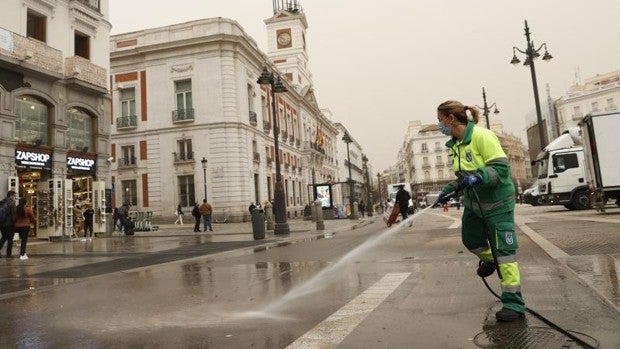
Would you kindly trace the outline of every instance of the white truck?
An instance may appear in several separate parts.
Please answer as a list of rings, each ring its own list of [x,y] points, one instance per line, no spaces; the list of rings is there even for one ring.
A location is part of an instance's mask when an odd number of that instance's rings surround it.
[[[581,145],[582,141],[578,128],[571,128],[560,136],[549,143],[532,163],[538,163],[538,196],[535,200],[537,204],[562,205],[571,210],[579,210],[586,209],[591,207],[589,186],[586,181],[584,151]]]
[[[584,151],[586,163],[586,177],[589,188],[592,191],[593,203],[599,211],[604,211],[604,207],[609,199],[615,199],[616,205],[620,206],[620,143],[615,138],[620,127],[620,112],[595,113],[586,115],[579,124],[584,141]]]

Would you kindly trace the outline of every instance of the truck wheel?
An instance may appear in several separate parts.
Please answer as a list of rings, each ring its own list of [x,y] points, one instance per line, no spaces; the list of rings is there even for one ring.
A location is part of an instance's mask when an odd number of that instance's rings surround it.
[[[580,190],[574,194],[571,204],[576,210],[582,210],[587,209],[591,207],[590,196],[589,196],[587,191],[585,190]]]

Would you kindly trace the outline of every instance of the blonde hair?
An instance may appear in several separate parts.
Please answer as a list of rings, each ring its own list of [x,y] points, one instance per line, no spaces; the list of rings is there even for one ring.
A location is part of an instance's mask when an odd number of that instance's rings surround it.
[[[455,116],[460,123],[465,124],[470,120],[467,115],[467,111],[469,111],[471,115],[471,121],[477,124],[479,120],[479,112],[477,108],[467,106],[458,101],[454,100],[449,100],[440,104],[437,109],[438,113],[440,113],[444,116],[447,116],[451,114]]]

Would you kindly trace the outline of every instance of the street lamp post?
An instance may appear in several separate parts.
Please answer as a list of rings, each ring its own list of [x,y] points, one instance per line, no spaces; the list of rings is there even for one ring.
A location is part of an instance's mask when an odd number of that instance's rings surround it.
[[[477,105],[475,106],[483,110],[483,115],[485,116],[487,129],[491,129],[490,128],[489,114],[490,108],[495,108],[493,112],[494,114],[498,114],[500,113],[495,102],[489,106],[488,104],[487,106],[486,93],[484,87],[482,88],[483,102],[483,108]]]
[[[364,164],[365,177],[366,185],[366,209],[368,217],[372,217],[372,204],[370,188],[370,184],[368,167],[367,162],[368,164],[368,159],[364,153],[362,156],[362,160]]]
[[[350,219],[358,219],[357,212],[354,206],[354,182],[352,178],[352,174],[350,156],[349,144],[353,141],[350,136],[346,131],[342,139],[346,143],[347,151],[348,170],[349,174],[348,182],[349,186],[349,201],[351,213],[350,215]]]
[[[275,154],[276,180],[274,196],[275,225],[274,230],[274,234],[290,234],[290,229],[287,222],[286,211],[285,193],[283,186],[281,173],[279,153],[279,128],[276,123],[277,119],[277,114],[275,98],[275,93],[282,93],[287,91],[286,87],[283,85],[280,77],[275,78],[273,73],[268,71],[266,67],[264,67],[260,77],[258,78],[257,83],[261,85],[269,85],[271,93],[271,103],[273,120],[274,146]]]
[[[527,43],[527,47],[525,51],[513,46],[513,57],[510,63],[514,65],[519,64],[520,62],[516,55],[516,51],[525,54],[526,58],[523,65],[529,65],[532,79],[535,102],[537,117],[538,129],[540,140],[540,148],[543,149],[546,145],[546,137],[543,126],[541,109],[539,99],[536,75],[534,62],[536,58],[538,58],[543,47],[545,50],[542,59],[543,61],[547,61],[553,58],[547,51],[547,44],[544,43],[536,49],[534,44],[530,37],[530,33],[527,20],[525,22],[525,34]]]
[[[204,156],[201,161],[202,166],[203,170],[203,175],[204,193],[204,200],[207,200],[207,189],[206,178],[207,160]]]

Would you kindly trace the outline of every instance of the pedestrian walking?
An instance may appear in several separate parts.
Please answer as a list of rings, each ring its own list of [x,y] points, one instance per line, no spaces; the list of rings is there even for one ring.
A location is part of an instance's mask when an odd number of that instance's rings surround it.
[[[208,203],[206,199],[204,199],[202,205],[200,205],[199,210],[204,222],[204,229],[205,233],[209,228],[209,231],[213,231],[212,225],[211,224],[212,210],[212,206]]]
[[[26,206],[26,198],[20,198],[17,206],[15,210],[14,222],[15,228],[15,232],[19,233],[20,243],[20,260],[27,260],[26,248],[30,229],[30,225],[35,223],[35,216],[33,211],[30,207]]]
[[[12,255],[13,239],[15,230],[15,226],[14,221],[16,192],[11,190],[7,192],[7,197],[0,202],[0,230],[1,234],[0,243],[0,251],[6,242],[7,246],[6,257],[11,259]]]
[[[118,208],[115,207],[113,210],[113,216],[112,214],[113,222],[113,231],[114,231],[118,228],[120,232],[121,228],[119,225],[119,212]]]
[[[411,198],[410,193],[406,190],[404,189],[404,185],[400,185],[396,194],[395,200],[397,205],[399,206],[400,212],[402,216],[403,221],[408,218],[408,213],[409,201]]]
[[[175,213],[177,217],[177,218],[174,223],[175,225],[178,224],[183,225],[183,216],[184,214],[180,204],[179,204],[176,209]]]
[[[488,129],[476,126],[479,120],[479,111],[454,100],[449,100],[439,105],[437,111],[439,131],[452,138],[445,145],[451,149],[453,164],[457,179],[444,187],[438,199],[439,204],[449,201],[447,193],[464,191],[464,211],[462,217],[462,240],[465,246],[481,260],[476,273],[481,277],[486,277],[494,273],[497,267],[502,276],[501,285],[502,292],[501,299],[503,306],[495,315],[498,321],[514,321],[523,317],[525,306],[520,287],[520,273],[516,255],[518,246],[514,220],[515,188],[510,175],[510,163],[496,135]],[[491,246],[495,249],[498,266],[494,262]],[[491,233],[488,238],[485,229],[489,229]]]
[[[362,217],[366,216],[365,215],[365,205],[363,201],[364,200],[360,200],[360,203],[358,204],[358,208]]]
[[[200,232],[200,224],[201,216],[199,206],[196,201],[195,203],[194,201],[192,212],[192,216],[194,217],[195,221],[194,232]]]
[[[94,211],[91,204],[87,204],[85,209],[82,215],[83,215],[84,219],[84,237],[88,237],[90,231],[90,237],[93,237],[93,223]]]

